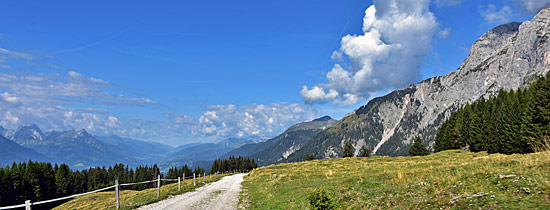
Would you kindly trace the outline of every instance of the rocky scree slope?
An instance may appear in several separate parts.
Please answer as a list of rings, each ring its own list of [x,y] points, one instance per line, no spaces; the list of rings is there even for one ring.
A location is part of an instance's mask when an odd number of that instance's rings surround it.
[[[371,100],[365,105],[344,117],[336,126],[318,134],[298,151],[289,157],[290,161],[301,161],[306,154],[313,153],[318,158],[328,158],[341,157],[342,149],[345,142],[350,142],[354,145],[356,157],[362,146],[370,147],[372,154],[396,156],[407,155],[414,136],[421,136],[425,145],[433,146],[436,130],[447,117],[455,110],[482,97],[486,98],[497,94],[499,90],[504,89],[508,90],[527,86],[540,75],[544,75],[550,70],[550,9],[546,8],[540,11],[532,20],[521,23],[513,22],[496,27],[479,38],[470,49],[470,54],[456,71],[444,76],[433,77],[405,88]]]

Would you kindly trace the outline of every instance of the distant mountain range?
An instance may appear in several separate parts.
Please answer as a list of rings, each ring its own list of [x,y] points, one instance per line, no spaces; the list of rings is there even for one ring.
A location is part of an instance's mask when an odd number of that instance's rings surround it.
[[[198,166],[209,170],[214,160],[227,152],[246,144],[251,143],[256,143],[261,141],[261,138],[257,137],[249,137],[247,138],[229,138],[217,143],[193,143],[180,146],[173,150],[173,151],[162,164],[162,168],[177,166],[179,167],[183,164],[188,164],[188,166],[193,168]]]
[[[290,127],[284,132],[276,137],[275,137],[264,142],[261,142],[246,144],[221,156],[221,158],[227,158],[230,156],[236,156],[250,157],[256,160],[259,166],[263,166],[280,162],[285,162],[287,157],[302,147],[307,142],[318,133],[337,124],[337,121],[328,116],[326,116],[307,122],[299,123]]]
[[[28,161],[28,159],[46,161],[60,163],[68,163],[72,168],[79,169],[101,165],[112,165],[116,163],[122,163],[133,166],[158,163],[167,155],[172,147],[156,143],[146,142],[115,136],[104,137],[91,135],[86,130],[52,131],[44,133],[36,125],[20,126],[17,130],[13,131],[0,127],[0,131],[10,140],[0,142],[0,148],[9,145],[14,148],[13,144],[26,149],[13,150],[8,157],[4,157],[0,159],[0,164],[4,165],[9,164],[14,161]]]
[[[185,164],[193,168],[199,166],[208,170],[214,159],[236,148],[249,143],[257,143],[261,141],[260,137],[238,138],[229,138],[217,143],[193,143],[182,145],[176,148],[159,143],[140,141],[129,138],[125,138],[114,135],[110,136],[95,136],[90,134],[85,130],[55,131],[43,132],[37,125],[20,126],[15,130],[6,129],[0,126],[0,167],[17,162],[25,162],[30,159],[55,163],[68,163],[72,169],[82,169],[90,167],[114,165],[116,163],[123,163],[131,167],[142,165],[158,164],[164,171],[173,166],[180,167]]]
[[[54,131],[44,132],[36,125],[22,126],[13,131],[0,126],[0,167],[14,162],[25,162],[30,159],[55,163],[68,163],[72,169],[82,169],[90,167],[114,165],[116,163],[123,163],[131,167],[142,165],[158,164],[164,172],[170,167],[180,167],[185,164],[192,168],[201,167],[208,170],[215,159],[233,156],[241,156],[253,158],[262,166],[285,161],[288,156],[298,149],[318,133],[337,124],[338,121],[326,116],[307,122],[299,123],[290,127],[280,135],[266,141],[257,136],[253,136],[245,138],[229,138],[216,143],[192,143],[179,146],[174,148],[164,144],[142,141],[116,136],[95,136],[90,134],[85,130]]]

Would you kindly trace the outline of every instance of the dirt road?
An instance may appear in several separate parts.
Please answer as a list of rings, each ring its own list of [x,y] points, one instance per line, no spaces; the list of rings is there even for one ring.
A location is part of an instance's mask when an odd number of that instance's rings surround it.
[[[224,177],[219,181],[211,183],[199,188],[195,191],[179,195],[148,205],[138,208],[139,210],[174,209],[172,210],[187,209],[193,209],[202,210],[206,209],[219,210],[229,210],[235,209],[238,202],[239,194],[241,190],[241,183],[245,174],[238,174]]]

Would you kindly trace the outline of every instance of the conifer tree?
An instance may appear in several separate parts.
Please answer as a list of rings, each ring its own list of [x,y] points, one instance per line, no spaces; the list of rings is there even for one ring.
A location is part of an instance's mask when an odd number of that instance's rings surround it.
[[[343,152],[342,156],[345,158],[346,157],[353,157],[354,155],[354,149],[351,143],[350,142],[346,142],[344,145]]]
[[[550,136],[550,74],[547,74],[546,77],[541,77],[532,85],[528,94],[530,99],[525,108],[525,111],[523,115],[522,130],[523,140],[529,144],[531,149],[538,149],[544,138]]]
[[[360,153],[360,157],[370,157],[370,153],[371,153],[370,149],[365,146],[362,146]]]
[[[481,112],[480,114],[477,110],[471,114],[469,130],[468,136],[469,134],[469,140],[470,150],[474,152],[484,151],[486,150],[485,145],[486,145],[484,142],[482,128],[483,130],[482,120],[480,116]],[[477,103],[475,108],[479,108],[476,106],[480,106],[483,104],[481,103]]]
[[[430,151],[424,146],[420,137],[418,136],[416,137],[415,137],[410,149],[409,150],[409,155],[412,156],[422,156],[429,155],[430,153]]]

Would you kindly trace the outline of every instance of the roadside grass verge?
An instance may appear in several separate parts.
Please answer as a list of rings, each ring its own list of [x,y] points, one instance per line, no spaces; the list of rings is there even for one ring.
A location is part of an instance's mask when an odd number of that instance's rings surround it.
[[[147,204],[154,203],[172,196],[182,194],[187,192],[194,191],[198,188],[208,183],[214,182],[219,180],[223,177],[230,174],[219,174],[217,180],[215,175],[207,176],[206,183],[199,183],[197,178],[197,185],[193,187],[193,179],[185,179],[185,190],[178,191],[177,181],[173,182],[170,184],[161,185],[160,193],[160,197],[157,197],[157,188],[151,188],[139,191],[131,190],[124,190],[124,185],[119,192],[120,204],[120,209],[124,210],[127,209],[133,209]],[[110,191],[106,192],[101,192],[75,198],[53,209],[65,210],[70,209],[80,210],[79,209],[85,210],[100,209],[116,209],[115,191]]]
[[[243,191],[247,194],[241,196],[249,209],[309,209],[307,197],[314,189],[322,188],[334,197],[337,209],[550,209],[550,151],[537,153],[508,155],[480,153],[462,153],[457,150],[451,150],[420,157],[393,157],[347,158],[329,159],[274,165],[254,170],[247,175],[243,184]]]

